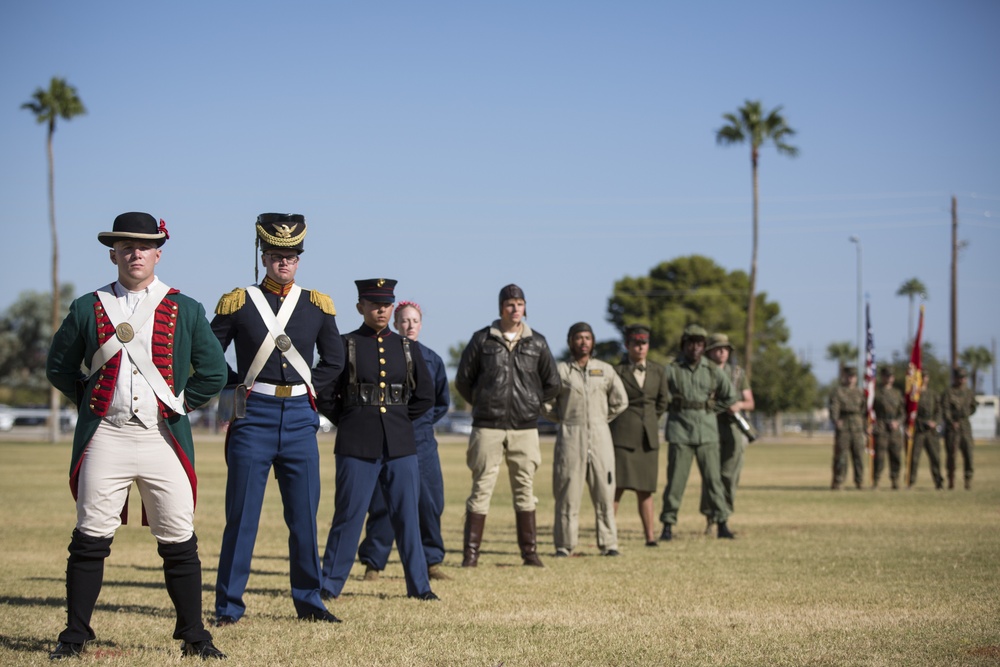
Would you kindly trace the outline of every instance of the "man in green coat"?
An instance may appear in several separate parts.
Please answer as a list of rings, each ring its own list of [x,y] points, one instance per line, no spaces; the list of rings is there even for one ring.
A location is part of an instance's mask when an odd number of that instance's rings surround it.
[[[847,471],[847,455],[850,451],[853,467],[854,482],[858,490],[862,487],[866,431],[864,423],[867,406],[863,392],[857,385],[857,369],[853,366],[845,366],[841,373],[840,385],[832,391],[829,400],[830,418],[835,428],[835,435],[833,461],[833,477],[831,489],[841,490]]]
[[[873,487],[877,487],[884,468],[887,454],[889,461],[889,475],[892,489],[898,489],[903,441],[901,428],[905,415],[905,401],[901,392],[894,387],[894,376],[892,366],[884,365],[880,370],[882,382],[876,389],[873,402],[875,421],[873,426],[875,448],[873,478]]]
[[[677,523],[677,517],[693,460],[697,460],[702,477],[702,484],[709,489],[710,519],[718,525],[717,538],[733,539],[734,535],[727,526],[729,512],[725,499],[720,470],[720,443],[716,414],[716,410],[729,410],[736,402],[736,393],[731,382],[717,365],[703,357],[706,343],[707,333],[703,327],[689,324],[684,330],[681,341],[681,356],[667,367],[668,403],[668,418],[666,428],[666,439],[669,443],[668,454],[667,485],[664,492],[661,541],[672,540],[672,526]]]
[[[707,341],[705,355],[720,368],[733,385],[737,395],[737,401],[728,409],[721,409],[717,406],[716,413],[720,443],[720,473],[729,515],[734,512],[734,499],[744,461],[744,453],[749,442],[733,418],[734,413],[753,410],[755,405],[753,394],[744,369],[735,363],[729,363],[733,348],[727,334],[717,333],[710,336]],[[706,533],[710,532],[713,523],[712,510],[708,486],[703,484],[700,509],[707,519]]]
[[[973,474],[973,443],[970,419],[977,406],[972,390],[966,386],[967,374],[965,368],[956,368],[953,372],[953,384],[942,396],[942,412],[945,428],[946,462],[949,490],[954,488],[957,452],[961,452],[964,466],[964,483],[966,491],[971,489]]]
[[[922,386],[915,416],[913,440],[910,453],[911,459],[908,473],[907,488],[912,487],[915,483],[921,452],[926,451],[932,476],[936,489],[941,490],[943,486],[943,479],[940,467],[940,437],[937,430],[941,417],[941,404],[940,395],[935,391],[929,388],[929,375],[923,375]]]
[[[226,383],[226,361],[200,303],[163,284],[153,273],[168,235],[165,224],[146,213],[124,213],[115,219],[112,231],[98,234],[99,241],[110,248],[110,260],[117,268],[117,280],[73,302],[50,347],[46,368],[49,381],[79,407],[70,470],[70,487],[77,504],[77,523],[70,542],[67,569],[67,623],[49,659],[76,657],[95,636],[89,622],[102,586],[104,566],[116,530],[126,519],[129,487],[135,482],[143,501],[143,516],[158,544],[168,593],[177,612],[173,638],[182,640],[182,653],[207,659],[226,657],[214,645],[202,619],[201,566],[193,524],[196,489],[193,440],[187,413],[207,403]]]

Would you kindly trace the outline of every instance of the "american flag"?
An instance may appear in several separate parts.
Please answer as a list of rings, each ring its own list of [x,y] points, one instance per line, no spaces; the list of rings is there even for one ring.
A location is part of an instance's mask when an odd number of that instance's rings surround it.
[[[874,454],[874,447],[872,434],[872,427],[875,421],[874,404],[876,381],[875,358],[873,336],[870,317],[870,304],[866,303],[866,335],[865,364],[863,386],[867,410],[867,429],[870,435],[868,439],[870,452]]]

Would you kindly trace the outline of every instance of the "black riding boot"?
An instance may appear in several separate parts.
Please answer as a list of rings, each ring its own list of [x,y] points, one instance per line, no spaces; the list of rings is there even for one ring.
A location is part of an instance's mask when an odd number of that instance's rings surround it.
[[[90,622],[103,583],[104,561],[110,554],[110,548],[113,538],[95,538],[74,530],[69,548],[66,576],[67,604],[67,624],[65,630],[59,635],[58,642],[70,644],[82,644],[95,638]]]
[[[211,639],[211,635],[205,627],[202,618],[202,570],[197,548],[197,537],[193,534],[190,539],[184,542],[175,544],[158,543],[158,552],[163,560],[163,567],[167,591],[175,607],[177,618],[173,639],[181,639],[190,644]]]

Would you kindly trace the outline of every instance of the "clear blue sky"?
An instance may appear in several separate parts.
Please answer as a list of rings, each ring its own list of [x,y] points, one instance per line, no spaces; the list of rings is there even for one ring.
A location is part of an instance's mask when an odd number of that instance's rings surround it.
[[[165,219],[171,233],[158,274],[211,308],[223,291],[253,282],[254,216],[267,211],[303,213],[310,227],[298,283],[332,294],[345,332],[359,325],[353,279],[384,276],[399,279],[398,297],[419,301],[426,311],[423,341],[442,354],[495,317],[499,287],[516,281],[527,294],[529,321],[561,352],[570,323],[589,320],[601,339],[615,335],[604,314],[614,281],[678,256],[704,253],[729,270],[750,268],[751,195],[748,147],[717,147],[713,133],[746,98],[783,108],[802,154],[794,161],[765,148],[761,161],[760,288],[781,305],[794,347],[825,383],[835,374],[824,353],[829,342],[857,339],[856,248],[847,238],[862,239],[864,290],[870,297],[878,357],[903,349],[908,302],[894,294],[904,280],[917,276],[930,289],[925,336],[942,356],[948,353],[950,196],[958,196],[960,225],[959,346],[990,345],[1000,329],[1000,131],[1000,2],[974,2],[466,2],[17,2],[0,7],[0,223],[6,248],[0,310],[26,289],[49,291],[45,132],[20,105],[56,74],[76,86],[89,114],[59,125],[55,140],[57,212],[62,252],[61,277],[82,292],[110,281],[115,274],[96,238],[121,211],[143,210]]]

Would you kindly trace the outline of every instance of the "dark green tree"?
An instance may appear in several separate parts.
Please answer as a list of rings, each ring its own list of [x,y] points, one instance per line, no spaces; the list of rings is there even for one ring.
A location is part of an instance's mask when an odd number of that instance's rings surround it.
[[[968,369],[970,380],[970,385],[974,394],[978,392],[978,378],[980,371],[984,370],[992,366],[994,361],[993,356],[989,350],[983,346],[974,346],[964,349],[960,354],[960,360]]]
[[[839,341],[828,344],[826,355],[827,360],[838,361],[838,373],[846,366],[854,363],[857,358],[858,354],[857,346],[849,341]]]
[[[769,111],[763,109],[760,101],[746,100],[743,106],[734,113],[722,114],[726,124],[715,132],[717,144],[728,145],[749,143],[752,169],[752,189],[753,199],[752,222],[752,254],[746,302],[747,315],[745,322],[743,362],[748,378],[752,376],[752,366],[755,343],[753,339],[756,323],[755,308],[757,304],[756,287],[758,252],[758,232],[759,194],[758,171],[760,148],[771,142],[779,153],[794,158],[798,153],[798,148],[787,143],[787,139],[796,134],[794,130],[788,126],[779,106]]]
[[[59,299],[60,286],[58,267],[59,254],[55,210],[53,138],[57,119],[70,120],[75,116],[85,114],[86,110],[74,87],[68,84],[64,78],[52,77],[48,89],[37,88],[30,101],[23,104],[21,108],[30,110],[35,116],[37,123],[47,125],[48,200],[50,229],[52,245],[51,316],[51,335],[59,326],[61,309]],[[49,422],[50,441],[58,441],[59,433],[58,409],[61,395],[53,386],[50,390],[50,416]]]
[[[784,412],[809,409],[819,404],[819,386],[809,364],[800,361],[790,348],[783,346],[772,346],[762,351],[758,358],[757,372],[752,380],[756,410],[772,418],[772,433],[779,434],[783,431],[779,416]]]
[[[926,287],[918,278],[914,277],[904,282],[896,292],[896,296],[907,296],[909,303],[907,344],[910,345],[913,340],[913,324],[914,298],[919,297],[923,301],[928,299],[928,293]]]
[[[0,317],[0,384],[7,393],[2,400],[18,403],[43,403],[51,388],[45,376],[45,363],[53,332],[48,312],[52,301],[51,294],[28,291],[20,294],[18,298]],[[61,289],[60,303],[65,304],[60,313],[60,323],[68,311],[68,305],[74,295],[74,287],[65,283]]]
[[[616,281],[608,304],[607,319],[622,332],[629,324],[642,323],[651,328],[650,359],[666,364],[674,359],[679,351],[681,334],[686,325],[694,323],[701,325],[710,333],[718,332],[727,333],[737,350],[743,343],[747,275],[742,271],[728,272],[709,258],[696,255],[669,260],[653,268],[646,276],[626,277]],[[784,403],[780,395],[788,386],[785,378],[778,382],[777,377],[794,363],[797,367],[792,377],[811,376],[810,367],[797,361],[793,352],[786,345],[789,335],[778,304],[767,301],[765,292],[757,295],[754,351],[767,367],[759,370],[765,377],[753,379],[753,389],[757,402],[759,411],[813,408],[814,398],[807,392],[791,392]]]

